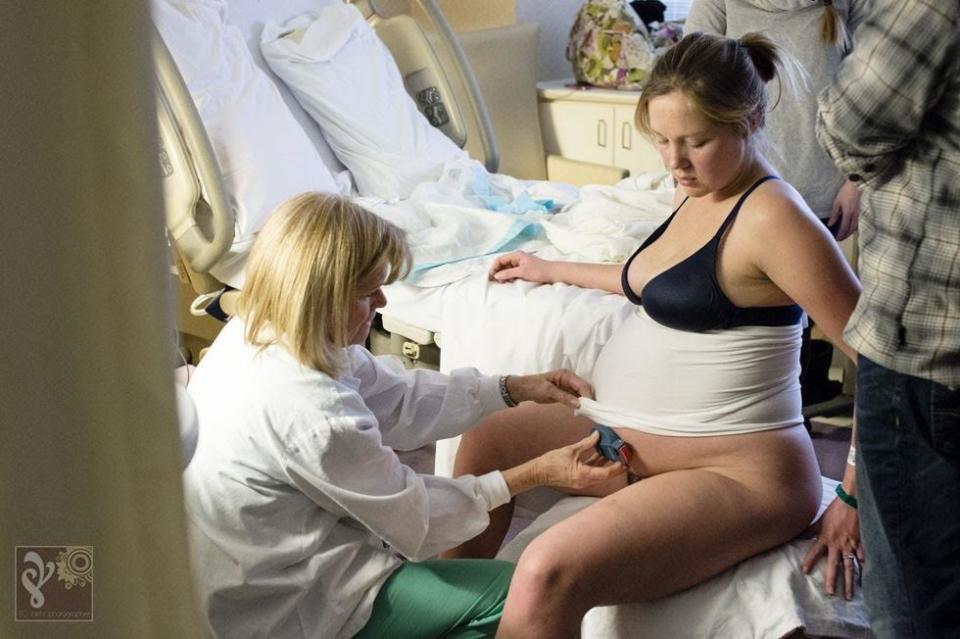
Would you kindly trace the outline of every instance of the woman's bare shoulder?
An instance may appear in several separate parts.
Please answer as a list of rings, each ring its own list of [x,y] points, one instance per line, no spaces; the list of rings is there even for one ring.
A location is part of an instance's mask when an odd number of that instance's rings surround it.
[[[758,187],[744,202],[739,216],[744,226],[755,232],[757,237],[768,237],[772,233],[782,232],[787,229],[819,225],[819,221],[796,189],[784,180],[769,180]]]

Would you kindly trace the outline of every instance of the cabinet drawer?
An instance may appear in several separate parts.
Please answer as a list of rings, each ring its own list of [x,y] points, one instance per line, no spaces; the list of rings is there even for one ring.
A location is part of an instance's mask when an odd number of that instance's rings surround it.
[[[540,102],[541,126],[545,151],[573,159],[601,164],[613,165],[615,141],[613,110],[610,106],[585,103],[555,102]]]
[[[660,155],[655,146],[634,125],[635,107],[617,106],[614,110],[615,141],[613,163],[617,166],[627,169],[634,173],[649,171],[659,171],[664,169]]]

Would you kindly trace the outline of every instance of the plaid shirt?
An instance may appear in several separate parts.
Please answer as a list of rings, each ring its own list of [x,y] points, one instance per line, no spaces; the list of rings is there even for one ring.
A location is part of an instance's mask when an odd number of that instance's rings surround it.
[[[960,386],[960,0],[878,0],[854,35],[855,49],[840,66],[836,80],[819,98],[817,138],[848,178],[863,185],[863,209],[860,220],[860,273],[864,291],[845,331],[845,340],[860,353],[887,368],[954,387]]]

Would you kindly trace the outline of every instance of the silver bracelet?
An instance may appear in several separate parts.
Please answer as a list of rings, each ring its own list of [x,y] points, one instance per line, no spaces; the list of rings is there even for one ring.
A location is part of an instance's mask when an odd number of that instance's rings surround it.
[[[499,378],[499,389],[501,397],[508,408],[517,407],[518,403],[511,396],[507,388],[507,383],[508,375],[504,375]]]

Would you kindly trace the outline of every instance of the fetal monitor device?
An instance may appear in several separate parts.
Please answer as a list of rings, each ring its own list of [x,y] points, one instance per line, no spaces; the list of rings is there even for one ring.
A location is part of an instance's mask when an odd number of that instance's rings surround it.
[[[598,424],[594,426],[593,430],[600,433],[600,438],[596,446],[597,451],[605,458],[614,461],[619,461],[628,466],[632,456],[631,449],[615,432],[611,427]]]

